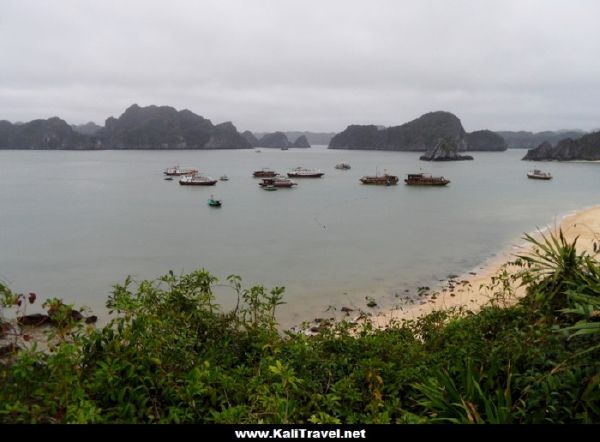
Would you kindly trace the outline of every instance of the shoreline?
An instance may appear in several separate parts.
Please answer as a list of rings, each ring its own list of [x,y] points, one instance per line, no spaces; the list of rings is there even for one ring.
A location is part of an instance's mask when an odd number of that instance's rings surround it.
[[[427,291],[427,297],[423,296],[419,302],[411,305],[406,304],[403,308],[390,308],[384,309],[370,318],[373,325],[378,328],[384,328],[395,322],[415,319],[426,314],[455,307],[464,307],[470,310],[477,311],[491,299],[494,293],[492,286],[493,278],[505,269],[509,275],[513,275],[517,269],[509,264],[517,255],[529,252],[532,248],[523,238],[519,238],[500,251],[496,256],[485,261],[472,270],[448,279]],[[538,240],[542,234],[555,233],[562,229],[566,239],[570,242],[578,235],[577,248],[579,253],[586,251],[589,255],[599,254],[600,250],[594,253],[594,242],[600,246],[600,204],[568,213],[542,228],[527,233]],[[521,287],[513,287],[513,295],[506,303],[515,302],[525,294],[525,289]]]

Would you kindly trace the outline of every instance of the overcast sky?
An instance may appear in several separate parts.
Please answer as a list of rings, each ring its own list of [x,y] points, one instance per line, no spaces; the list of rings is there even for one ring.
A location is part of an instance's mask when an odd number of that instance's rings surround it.
[[[215,122],[232,121],[239,129],[259,131],[288,130],[340,131],[350,124],[399,125],[433,109],[454,112],[468,131],[486,128],[538,130],[572,128],[600,128],[600,0],[416,0],[412,1],[288,0],[101,0],[0,0],[0,120],[25,121],[57,115],[72,123],[93,121],[102,125],[108,116],[119,116],[131,103],[166,105],[189,109]]]

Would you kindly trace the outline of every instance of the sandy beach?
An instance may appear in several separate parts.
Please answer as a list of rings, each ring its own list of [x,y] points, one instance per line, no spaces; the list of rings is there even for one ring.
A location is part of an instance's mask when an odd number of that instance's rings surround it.
[[[493,278],[505,270],[512,275],[518,268],[510,265],[510,261],[514,260],[517,255],[526,254],[531,248],[522,238],[518,238],[509,248],[503,251],[491,261],[482,265],[470,272],[450,279],[440,286],[432,288],[415,304],[380,312],[378,315],[372,317],[372,323],[377,327],[384,327],[394,321],[409,320],[437,310],[442,310],[454,307],[463,307],[476,311],[483,305],[489,302],[496,290],[493,286]],[[543,230],[544,235],[551,232],[557,233],[561,229],[569,242],[578,236],[577,247],[579,252],[585,251],[590,254],[595,254],[594,243],[600,251],[600,206],[594,206],[566,216],[558,223],[550,225]],[[525,289],[512,284],[513,296],[507,302],[514,302],[520,297],[524,295]],[[540,232],[536,232],[533,237],[540,237]]]

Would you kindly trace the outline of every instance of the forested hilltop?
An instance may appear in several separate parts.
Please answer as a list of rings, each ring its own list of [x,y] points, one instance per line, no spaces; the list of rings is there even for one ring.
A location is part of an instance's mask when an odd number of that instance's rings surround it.
[[[522,160],[541,161],[600,161],[600,132],[594,132],[575,139],[568,138],[561,141],[555,146],[547,141],[541,144],[536,148],[528,151]]]
[[[575,242],[567,242],[562,236],[532,239],[534,252],[515,261],[522,270],[513,276],[499,274],[490,288],[495,293],[488,306],[477,313],[464,310],[437,311],[423,317],[376,330],[369,322],[357,327],[346,321],[336,325],[323,323],[317,336],[278,331],[274,311],[283,300],[283,288],[243,287],[237,276],[227,278],[238,304],[233,311],[223,312],[214,302],[212,288],[217,280],[203,270],[178,277],[171,272],[156,281],[144,281],[134,285],[130,279],[115,287],[106,305],[116,315],[108,325],[97,329],[85,329],[72,308],[55,299],[45,302],[54,331],[47,351],[24,349],[32,341],[28,331],[7,320],[11,309],[21,311],[36,300],[36,294],[21,295],[0,284],[2,304],[2,335],[10,344],[2,348],[0,371],[0,422],[5,423],[391,423],[600,423],[600,332],[598,316],[600,309],[600,264],[594,257],[576,253]],[[525,283],[528,294],[517,303],[511,302],[512,286]]]
[[[7,121],[0,121],[0,149],[242,149],[251,147],[244,137],[240,134],[232,123],[228,122],[215,125],[210,121],[188,110],[178,111],[170,106],[153,106],[141,107],[135,104],[125,110],[123,114],[117,118],[111,117],[107,119],[103,128],[99,129],[89,126],[83,128],[73,127],[56,117],[45,120],[37,120],[22,124],[14,124]]]
[[[425,114],[416,119],[398,126],[388,127],[387,128],[374,125],[350,125],[343,131],[332,138],[329,145],[329,149],[354,149],[377,150],[410,151],[426,151],[435,147],[439,140],[443,139],[457,146],[458,151],[502,151],[507,149],[506,144],[501,136],[488,130],[476,131],[469,134],[465,131],[459,118],[450,112],[438,111]]]

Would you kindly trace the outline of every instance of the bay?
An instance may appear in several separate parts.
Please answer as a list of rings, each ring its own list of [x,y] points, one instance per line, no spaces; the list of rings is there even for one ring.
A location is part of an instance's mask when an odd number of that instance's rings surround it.
[[[309,149],[276,150],[146,151],[0,151],[0,279],[16,291],[35,292],[43,299],[56,296],[101,314],[112,284],[123,282],[128,274],[137,280],[157,278],[170,270],[179,273],[205,268],[224,282],[228,274],[241,275],[244,285],[285,286],[285,302],[278,316],[285,327],[326,314],[330,305],[338,309],[343,305],[366,309],[367,296],[375,299],[381,309],[395,304],[406,290],[414,295],[416,286],[432,285],[450,275],[476,269],[525,233],[545,226],[578,209],[599,203],[600,163],[534,163],[519,161],[526,151],[474,152],[475,161],[433,163],[418,161],[419,153],[403,152],[330,150],[320,145]],[[265,193],[251,172],[267,166],[283,173],[297,166],[322,169],[326,175],[319,179],[297,179],[298,187]],[[443,188],[424,188],[402,185],[386,187],[360,185],[359,177],[385,171],[403,178],[406,174],[422,171],[450,178],[451,184]],[[176,164],[197,169],[216,178],[226,173],[230,179],[213,187],[190,187],[164,180],[162,170]],[[216,290],[217,302],[227,309],[235,305],[235,293],[223,285]],[[525,173],[535,166],[555,175],[552,181],[528,180]],[[211,194],[224,202],[219,209],[206,205]],[[352,170],[335,170],[335,163],[350,162]]]

